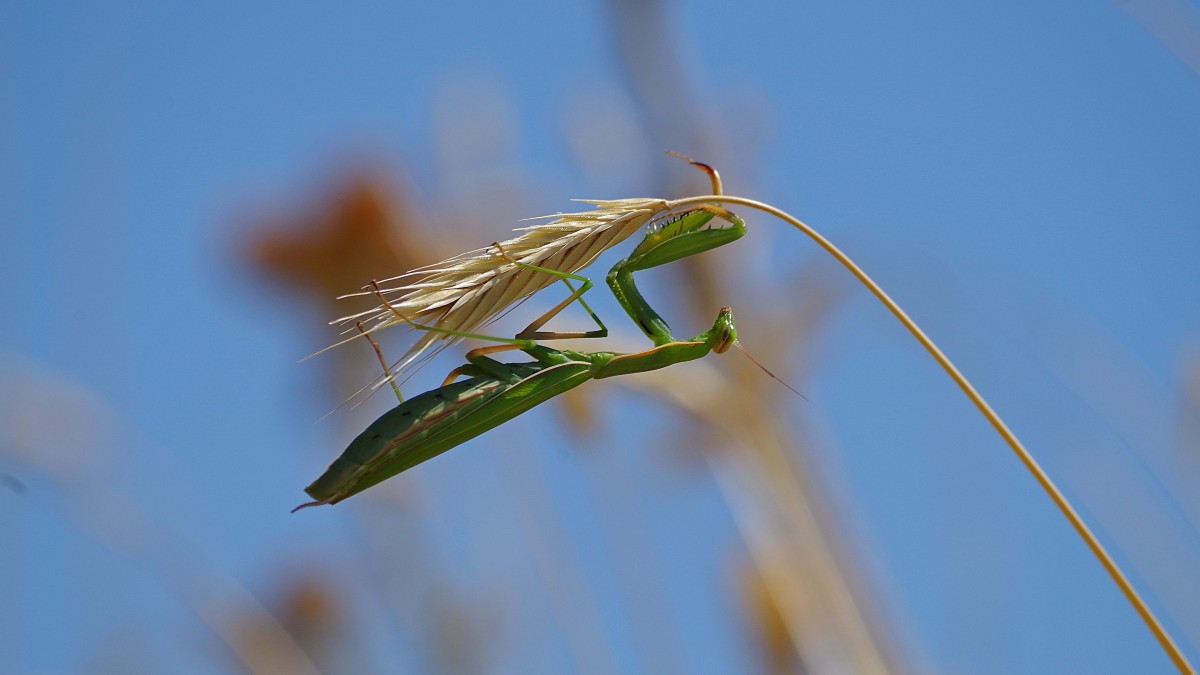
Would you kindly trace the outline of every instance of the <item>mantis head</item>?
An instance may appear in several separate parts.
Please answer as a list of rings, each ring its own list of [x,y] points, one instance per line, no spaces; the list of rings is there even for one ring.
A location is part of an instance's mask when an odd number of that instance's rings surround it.
[[[737,342],[737,332],[731,308],[725,306],[720,311],[715,323],[708,333],[705,341],[709,344],[713,352],[720,354],[726,351]]]

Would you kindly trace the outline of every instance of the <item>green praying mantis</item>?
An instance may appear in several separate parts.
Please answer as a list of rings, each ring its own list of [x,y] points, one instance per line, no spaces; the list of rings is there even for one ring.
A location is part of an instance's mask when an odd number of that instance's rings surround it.
[[[451,371],[441,386],[406,400],[384,414],[356,437],[336,460],[305,491],[313,500],[294,509],[337,503],[467,441],[587,381],[654,370],[728,350],[738,339],[731,308],[722,308],[711,328],[685,341],[674,336],[665,320],[649,305],[636,286],[633,274],[725,245],[745,235],[746,227],[743,220],[717,205],[706,204],[652,223],[645,237],[627,257],[614,265],[605,280],[624,310],[655,346],[638,353],[588,352],[555,349],[539,344],[537,340],[607,337],[607,328],[581,298],[594,284],[583,276],[512,261],[523,269],[561,277],[572,294],[511,339],[460,332],[408,322],[418,329],[499,342],[467,352],[467,363]],[[542,325],[577,300],[597,324],[597,330],[569,333],[540,331]],[[502,363],[487,355],[517,349],[535,359],[530,363]],[[720,180],[713,168],[698,162],[690,162],[710,174],[716,194],[720,194]],[[399,314],[374,287],[386,307]],[[581,282],[577,290],[570,281]]]

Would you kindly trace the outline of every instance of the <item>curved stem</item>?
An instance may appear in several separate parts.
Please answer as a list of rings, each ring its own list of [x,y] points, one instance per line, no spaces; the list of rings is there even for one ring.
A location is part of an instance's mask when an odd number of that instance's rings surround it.
[[[1195,675],[1196,671],[1126,576],[1065,496],[1007,425],[951,361],[893,299],[852,260],[824,237],[802,221],[777,208],[765,203],[735,196],[709,195],[671,201],[669,206],[673,209],[694,204],[716,202],[741,205],[765,212],[789,223],[811,238],[850,271],[912,334],[949,375],[999,434],[1041,486],[1103,566],[1149,628],[1180,672]]]

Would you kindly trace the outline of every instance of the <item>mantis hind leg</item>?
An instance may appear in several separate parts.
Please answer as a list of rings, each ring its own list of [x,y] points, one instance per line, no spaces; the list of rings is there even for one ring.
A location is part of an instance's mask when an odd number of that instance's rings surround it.
[[[356,321],[356,327],[365,339],[366,338],[374,350],[385,374],[385,379],[388,381],[400,403],[404,402],[399,386],[395,379],[378,343],[373,339],[365,328],[362,321]]]
[[[415,322],[392,305],[384,296],[377,282],[372,279],[370,286],[385,308],[414,329],[466,338],[473,338],[513,345],[514,349],[525,349],[534,345],[535,340],[570,339],[575,338],[602,338],[608,336],[608,329],[582,297],[594,284],[589,278],[574,274],[521,262],[510,256],[499,243],[492,243],[504,258],[520,268],[534,272],[543,273],[559,277],[571,292],[569,296],[533,321],[513,338],[507,338],[460,331]],[[539,331],[541,327],[571,304],[577,301],[598,326],[597,330],[568,332],[550,331]],[[569,281],[574,279],[582,284],[577,290]]]
[[[508,381],[512,383],[519,379],[512,371],[510,366],[490,358],[486,355],[500,352],[521,349],[521,345],[513,344],[500,344],[476,348],[468,351],[465,356],[468,363],[458,367],[449,372],[443,381],[441,387],[453,383],[459,376],[489,376]]]
[[[467,338],[479,339],[500,343],[469,350],[465,356],[469,363],[451,370],[443,381],[443,387],[463,375],[475,376],[483,375],[511,381],[518,379],[507,365],[491,359],[486,355],[503,351],[520,350],[529,352],[535,356],[531,350],[539,349],[534,337],[550,336],[567,337],[591,337],[591,334],[556,334],[540,333],[532,331],[543,324],[576,299],[591,286],[591,281],[580,276],[587,284],[576,291],[573,287],[573,295],[541,317],[514,338],[506,338],[459,331],[414,322],[389,303],[380,290],[377,282],[372,280],[370,284],[375,294],[387,309],[415,329]],[[403,399],[393,376],[378,345],[359,321],[358,328],[374,348],[386,375],[401,403]],[[602,337],[607,335],[607,330],[588,307],[589,312],[601,326]],[[554,274],[566,274],[551,270],[545,270]],[[520,263],[516,263],[525,267],[533,267]]]
[[[380,289],[377,281],[372,280],[369,285],[385,308],[414,329],[466,338],[472,338],[502,343],[472,350],[466,355],[469,363],[452,370],[444,380],[443,385],[451,383],[461,375],[474,375],[485,374],[494,376],[498,374],[491,364],[504,365],[486,358],[485,354],[509,350],[528,350],[537,346],[533,340],[519,336],[515,338],[506,338],[459,331],[417,323],[393,306],[386,298]],[[384,368],[385,376],[403,404],[403,399],[390,369],[378,345],[364,328],[362,322],[358,322],[358,328],[371,344]],[[489,363],[476,363],[481,359]]]
[[[569,296],[529,324],[526,328],[516,335],[517,339],[544,340],[582,338],[603,338],[608,336],[608,329],[582,297],[594,285],[591,279],[580,275],[523,263],[510,256],[497,241],[493,244],[505,259],[523,269],[559,277],[571,292]],[[597,330],[568,332],[550,331],[539,331],[540,328],[571,304],[577,301],[598,326]],[[577,289],[570,283],[571,279],[580,282],[581,286]]]
[[[467,332],[418,323],[414,321],[392,305],[386,298],[380,288],[377,281],[372,280],[369,284],[376,296],[381,302],[385,308],[413,329],[465,338],[472,338],[502,343],[512,346],[505,348],[518,349],[532,348],[536,344],[533,340],[519,336],[515,338],[507,338]]]
[[[377,281],[373,280],[369,284],[376,296],[386,309],[414,329],[444,334],[464,338],[472,338],[501,343],[471,350],[466,355],[469,363],[454,369],[446,377],[442,385],[451,383],[461,375],[487,374],[493,376],[501,375],[494,367],[502,364],[486,357],[487,354],[511,350],[529,350],[536,347],[536,340],[607,337],[608,329],[582,297],[594,285],[591,279],[575,274],[521,262],[510,256],[497,241],[493,244],[505,259],[522,269],[559,277],[571,292],[569,296],[533,321],[513,338],[507,338],[460,331],[415,322],[392,305],[383,294]],[[538,330],[576,300],[599,327],[595,330],[570,332],[544,331]],[[403,403],[403,398],[378,345],[359,321],[358,328],[371,344],[383,366],[386,378],[391,384],[399,400]],[[569,280],[579,281],[581,285],[577,290]]]

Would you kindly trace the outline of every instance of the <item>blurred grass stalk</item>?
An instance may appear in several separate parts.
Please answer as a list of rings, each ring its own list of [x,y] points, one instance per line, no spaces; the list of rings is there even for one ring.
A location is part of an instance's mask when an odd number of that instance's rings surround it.
[[[802,448],[811,445],[777,416],[774,401],[791,395],[747,361],[727,359],[722,364],[735,366],[732,375],[712,361],[692,363],[688,368],[659,370],[651,376],[623,379],[623,383],[666,400],[690,416],[720,432],[737,450],[731,453],[708,447],[702,454],[743,537],[751,561],[756,628],[772,672],[839,673],[889,673],[914,671],[910,657],[890,632],[879,602],[872,603],[862,568],[844,554],[852,548],[839,539],[840,528],[820,515],[836,511],[811,479]],[[834,284],[813,284],[819,289],[804,306],[779,316],[779,322],[754,337],[756,352],[775,365],[800,343],[805,345],[842,299]],[[694,256],[675,269],[684,275],[691,312],[698,321],[713,307],[725,303],[725,277],[712,257]],[[751,291],[754,297],[770,296],[769,288]],[[787,655],[783,641],[790,642],[791,654]],[[737,396],[721,395],[736,390]]]
[[[280,672],[314,675],[319,671],[301,645],[279,620],[246,587],[189,545],[186,539],[133,498],[107,472],[126,474],[124,447],[118,431],[124,422],[95,392],[67,376],[23,365],[10,371],[0,368],[0,457],[21,462],[30,473],[39,473],[58,486],[65,519],[87,538],[149,573],[213,632],[248,673],[266,675]]]
[[[794,444],[774,413],[770,398],[754,387],[732,382],[709,363],[632,379],[628,383],[665,399],[697,419],[716,428],[737,446],[739,453],[707,452],[703,453],[741,532],[764,590],[778,609],[805,673],[855,672],[860,673],[903,672],[872,627],[877,627],[857,601],[852,589],[856,585],[845,573],[857,567],[837,558],[839,547],[830,537],[831,528],[821,522],[815,493],[806,487],[804,472],[794,464]],[[731,389],[740,392],[734,397],[718,395]],[[698,396],[696,392],[712,392],[712,396]]]

